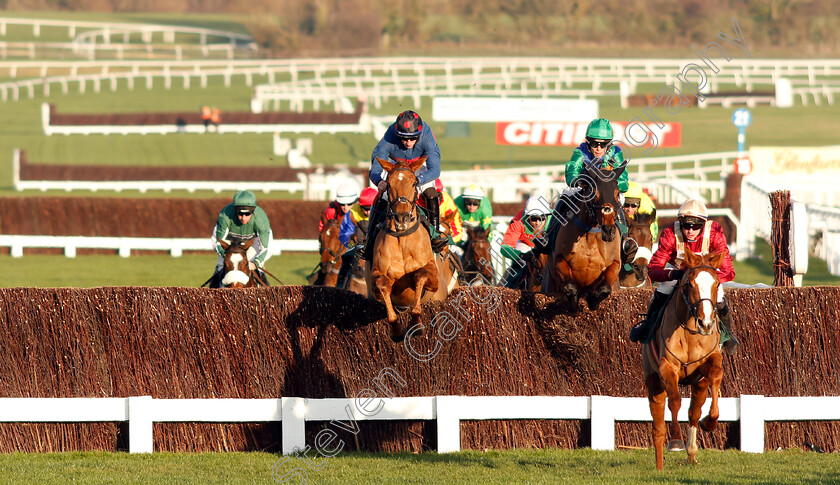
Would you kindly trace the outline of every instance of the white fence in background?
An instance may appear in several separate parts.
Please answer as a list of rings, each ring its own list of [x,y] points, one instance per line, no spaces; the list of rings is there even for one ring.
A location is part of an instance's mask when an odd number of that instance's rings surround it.
[[[350,427],[349,421],[389,420],[436,421],[438,453],[461,451],[460,421],[538,419],[590,421],[591,448],[598,450],[615,450],[615,422],[650,422],[651,418],[647,398],[637,397],[583,396],[443,396],[383,398],[377,412],[364,414],[357,409],[355,398],[312,399],[287,397],[276,399],[154,399],[148,395],[123,398],[0,398],[0,422],[128,422],[129,453],[150,453],[154,451],[153,424],[157,422],[282,422],[282,453],[289,454],[306,448],[305,423],[314,421],[347,423],[345,429]],[[719,399],[720,422],[740,422],[740,449],[746,452],[763,453],[765,449],[765,423],[776,421],[811,421],[840,420],[840,397],[765,397],[758,394]],[[688,403],[685,399],[677,419],[687,422]],[[708,399],[703,409],[704,416],[711,405]],[[354,421],[352,429],[359,429]]]
[[[77,56],[86,58],[90,60],[101,59],[169,59],[180,60],[194,58],[206,58],[210,57],[232,59],[236,58],[243,49],[230,44],[82,44],[70,42],[66,43],[16,42],[0,42],[0,59],[19,58],[33,59],[54,56],[63,58]],[[248,49],[239,57],[248,57],[254,55],[253,51]]]
[[[20,150],[16,148],[13,152],[12,175],[13,186],[17,191],[30,190],[62,190],[68,192],[76,190],[103,191],[113,191],[136,190],[142,193],[152,190],[160,190],[166,193],[176,190],[185,190],[191,193],[197,191],[211,191],[217,193],[244,190],[261,191],[265,193],[274,192],[302,193],[305,200],[327,200],[341,182],[349,178],[361,183],[361,178],[340,167],[336,167],[334,172],[327,173],[319,169],[309,173],[297,173],[298,182],[234,181],[192,181],[186,180],[164,181],[90,181],[56,180],[20,180]]]
[[[690,197],[711,202],[719,202],[725,189],[725,175],[731,172],[738,151],[667,157],[633,158],[628,166],[631,170],[631,179],[651,190],[659,203],[680,204]],[[498,169],[446,170],[441,173],[441,180],[450,194],[460,194],[467,186],[475,184],[483,188],[493,202],[521,202],[526,194],[540,194],[550,198],[558,196],[565,187],[565,164]]]
[[[630,176],[652,192],[660,203],[681,203],[690,196],[713,202],[719,201],[724,190],[723,174],[730,172],[737,151],[682,156],[633,159],[631,164],[637,172]],[[142,193],[152,190],[168,192],[175,190],[207,190],[216,192],[246,189],[267,192],[302,192],[307,200],[323,200],[336,189],[336,180],[346,178],[348,174],[299,173],[297,182],[149,181],[108,181],[20,180],[20,149],[14,149],[12,163],[13,185],[16,190],[61,190],[65,191],[82,190],[98,191],[103,190],[136,190]],[[558,195],[566,185],[562,180],[565,168],[563,164],[502,169],[490,169],[443,171],[440,178],[449,194],[458,195],[468,186],[474,184],[480,185],[494,202],[522,202],[524,194],[541,194],[550,199]]]
[[[592,95],[612,93],[623,82],[623,95],[636,93],[638,83],[652,83],[662,87],[674,83],[685,65],[698,62],[697,58],[680,59],[504,58],[420,58],[281,59],[174,61],[0,61],[0,76],[14,78],[31,78],[0,83],[1,99],[18,99],[20,90],[26,90],[30,98],[35,96],[35,86],[44,86],[47,97],[49,84],[79,83],[82,92],[86,83],[91,82],[96,86],[111,79],[112,90],[117,88],[116,78],[129,77],[128,89],[134,89],[134,78],[146,78],[149,87],[151,77],[164,77],[164,86],[171,86],[172,78],[183,79],[187,88],[191,77],[198,77],[205,88],[207,76],[223,76],[228,87],[232,75],[242,75],[250,87],[254,75],[264,76],[270,85],[280,82],[299,87],[311,96],[322,96],[330,86],[352,91],[364,83],[369,83],[367,96],[373,97],[375,103],[382,103],[383,97],[377,98],[375,85],[391,96],[419,97],[443,83],[448,91],[462,85],[459,94],[469,95],[470,84],[456,82],[456,78],[470,77],[479,85],[484,78],[498,79],[508,88],[535,96],[581,95],[570,90],[582,90]],[[717,63],[721,71],[708,79],[712,92],[721,83],[732,83],[749,91],[757,85],[773,86],[780,78],[790,79],[796,90],[819,88],[840,78],[840,59],[807,59],[763,60],[734,58],[730,61]],[[812,95],[820,95],[821,91],[813,91]],[[536,80],[525,84],[525,79]],[[831,95],[826,101],[833,103]]]
[[[208,38],[224,38],[231,44],[242,43],[251,44],[254,40],[250,35],[205,28],[157,24],[100,22],[75,20],[38,19],[6,17],[0,17],[0,36],[6,36],[8,25],[31,26],[34,38],[40,37],[42,28],[47,27],[55,29],[66,29],[68,39],[73,39],[79,43],[98,43],[109,44],[121,40],[125,43],[131,42],[133,37],[144,43],[151,43],[154,35],[162,36],[164,42],[174,43],[177,36],[186,36],[196,37],[199,44],[208,44]]]
[[[56,125],[51,123],[49,103],[42,103],[42,126],[45,135],[128,135],[133,134],[148,135],[155,134],[159,135],[172,134],[202,134],[206,133],[225,134],[235,134],[252,133],[263,134],[296,133],[328,134],[343,133],[370,133],[373,128],[373,123],[367,113],[361,113],[357,123],[333,124],[302,123],[296,124],[231,124],[222,122],[219,126],[214,126],[209,129],[202,124],[182,124],[173,123],[158,125]]]
[[[806,208],[808,215],[809,226],[811,237],[813,242],[813,250],[817,257],[826,261],[830,273],[836,276],[840,276],[840,208],[834,207],[826,207],[815,205],[808,205]]]
[[[813,249],[817,256],[826,261],[831,275],[840,276],[840,207],[840,195],[833,180],[819,180],[814,178],[784,177],[771,178],[756,176],[748,176],[743,179],[741,189],[741,214],[742,224],[745,234],[752,234],[770,240],[772,225],[772,210],[769,197],[770,193],[780,190],[788,190],[791,194],[791,198],[805,204],[808,215],[809,237],[813,243]],[[754,255],[754,240],[749,238],[744,249],[746,256]]]
[[[116,237],[69,236],[21,235],[0,235],[0,247],[9,247],[11,257],[22,257],[26,248],[62,248],[66,257],[74,258],[78,249],[101,249],[116,250],[121,257],[129,257],[133,251],[142,250],[150,250],[167,251],[174,257],[181,257],[184,251],[214,251],[211,238],[162,238]],[[279,255],[286,251],[318,252],[319,246],[318,239],[274,239],[269,246],[269,252],[273,255]]]

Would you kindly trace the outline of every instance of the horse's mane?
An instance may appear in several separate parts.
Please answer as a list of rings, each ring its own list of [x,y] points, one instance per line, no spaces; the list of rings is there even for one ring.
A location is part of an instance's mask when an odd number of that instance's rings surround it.
[[[636,213],[634,217],[635,223],[640,224],[652,224],[655,219],[655,212],[651,213]]]

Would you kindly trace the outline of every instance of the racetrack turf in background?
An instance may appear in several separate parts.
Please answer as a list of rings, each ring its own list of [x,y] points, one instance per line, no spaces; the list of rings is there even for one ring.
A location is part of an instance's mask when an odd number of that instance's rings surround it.
[[[594,451],[589,449],[571,450],[522,450],[502,451],[469,451],[447,454],[428,452],[417,454],[352,453],[324,459],[310,452],[310,459],[324,467],[318,471],[308,470],[303,461],[295,458],[277,467],[278,476],[282,477],[296,467],[307,469],[308,483],[317,484],[426,483],[479,484],[540,483],[623,484],[695,483],[729,485],[765,484],[792,485],[839,483],[840,479],[840,464],[835,453],[818,453],[793,450],[752,454],[731,450],[700,450],[698,456],[700,463],[693,466],[683,465],[685,452],[666,453],[665,471],[655,471],[653,450]],[[16,484],[43,483],[187,483],[204,484],[223,483],[279,483],[272,478],[272,470],[283,456],[266,453],[170,453],[136,454],[95,452],[13,454],[0,455],[0,462],[4,483]],[[292,474],[287,481],[305,483]]]

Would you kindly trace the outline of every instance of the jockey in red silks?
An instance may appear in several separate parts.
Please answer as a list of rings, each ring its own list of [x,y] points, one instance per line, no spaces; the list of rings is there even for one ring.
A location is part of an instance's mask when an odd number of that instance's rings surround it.
[[[721,266],[717,271],[718,278],[721,283],[733,281],[735,274],[726,239],[721,226],[716,222],[708,219],[707,209],[702,202],[690,198],[680,207],[677,221],[660,233],[658,249],[651,258],[648,268],[651,280],[661,282],[654,293],[649,306],[646,319],[631,329],[630,340],[635,342],[647,340],[651,326],[659,319],[670,296],[674,291],[683,275],[685,247],[697,254],[722,253],[724,257]],[[730,309],[721,287],[717,296],[717,309],[718,315],[730,338],[723,345],[724,352],[733,355],[739,344],[732,331]]]
[[[440,198],[434,184],[441,171],[441,159],[440,150],[431,129],[415,111],[407,110],[398,115],[395,122],[388,127],[385,134],[372,152],[371,161],[370,180],[378,189],[380,193],[371,212],[369,230],[366,244],[359,248],[362,252],[364,259],[371,260],[373,256],[373,246],[380,228],[387,214],[388,202],[384,192],[386,185],[384,178],[388,175],[376,159],[390,159],[414,162],[424,156],[427,157],[424,165],[415,172],[417,183],[426,207],[430,225],[437,228],[440,224]],[[432,240],[432,248],[437,254],[444,249],[448,240],[446,236],[440,234]]]

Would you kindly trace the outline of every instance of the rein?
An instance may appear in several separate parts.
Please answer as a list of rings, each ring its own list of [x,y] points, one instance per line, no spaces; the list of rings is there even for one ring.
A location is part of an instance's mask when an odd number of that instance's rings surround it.
[[[686,288],[690,286],[686,284],[680,284],[678,287],[684,302],[689,312],[689,318],[679,323],[678,328],[682,327],[684,331],[692,335],[696,335],[706,337],[697,330],[692,330],[686,326],[687,320],[692,319],[697,320],[697,309],[703,301],[712,301],[707,298],[699,300],[693,304],[689,301]],[[720,344],[721,336],[720,332],[717,333],[717,342],[705,355],[691,362],[684,362],[672,352],[666,343],[663,331],[664,325],[659,324],[659,335],[662,340],[665,350],[684,367],[703,361],[717,349]],[[683,277],[684,280],[691,274],[699,269],[710,269],[714,271],[714,267],[706,265],[702,265],[689,269]],[[712,305],[714,309],[714,301]]]
[[[410,201],[407,197],[401,196],[389,202],[388,209],[388,213],[386,217],[393,219],[397,217],[395,210],[396,206],[401,203],[405,203],[411,205],[409,221],[415,222],[412,226],[402,231],[393,231],[383,224],[384,231],[387,235],[398,238],[409,235],[416,231],[419,227],[421,220],[416,216],[417,198],[417,189],[418,185],[415,175],[415,180],[413,184],[414,192],[414,199]],[[409,171],[414,177],[414,172],[408,167],[397,167],[388,174],[390,178],[393,174],[399,171]],[[388,188],[392,188],[389,183]]]

